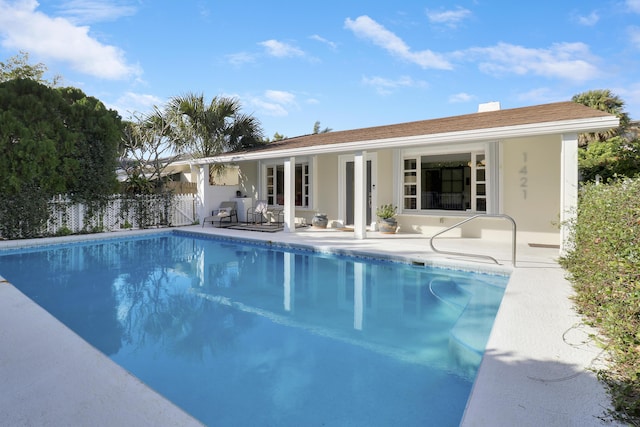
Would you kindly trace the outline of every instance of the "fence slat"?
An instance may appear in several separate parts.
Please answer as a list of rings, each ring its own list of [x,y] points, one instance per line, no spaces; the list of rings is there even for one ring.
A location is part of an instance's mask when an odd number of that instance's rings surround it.
[[[82,203],[74,203],[64,195],[55,196],[50,202],[51,212],[46,231],[51,235],[103,230],[108,231],[123,228],[127,225],[136,228],[144,228],[152,226],[174,226],[191,225],[196,217],[195,209],[197,194],[178,194],[169,196],[170,200],[160,195],[138,196],[126,198],[120,195],[113,195],[103,208],[91,210]],[[144,223],[140,224],[141,219]]]

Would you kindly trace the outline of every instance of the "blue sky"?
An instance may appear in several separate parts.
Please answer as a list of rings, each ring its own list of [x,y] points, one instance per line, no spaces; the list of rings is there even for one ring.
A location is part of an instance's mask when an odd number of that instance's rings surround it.
[[[64,79],[62,85],[78,87],[128,118],[135,112],[148,112],[153,105],[162,106],[171,96],[202,92],[208,100],[217,95],[238,97],[243,112],[254,115],[262,124],[266,137],[277,132],[290,137],[312,132],[315,121],[336,131],[471,113],[483,102],[499,101],[503,109],[567,100],[577,93],[594,89],[610,89],[624,100],[631,119],[640,119],[640,0],[552,1],[525,2],[480,0],[379,2],[352,0],[315,2],[293,1],[232,1],[70,0],[66,1],[0,0],[0,62],[27,50],[32,63],[41,62]]]

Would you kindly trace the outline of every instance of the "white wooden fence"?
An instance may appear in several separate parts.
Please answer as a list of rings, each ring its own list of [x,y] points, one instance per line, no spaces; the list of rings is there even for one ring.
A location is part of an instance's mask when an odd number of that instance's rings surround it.
[[[51,213],[47,228],[47,233],[53,235],[61,233],[73,233],[99,231],[109,231],[126,228],[141,228],[190,225],[197,220],[196,208],[197,194],[179,194],[178,195],[162,196],[158,195],[132,196],[127,197],[119,195],[113,195],[103,207],[95,208],[78,203],[73,203],[65,195],[57,196],[51,202]]]

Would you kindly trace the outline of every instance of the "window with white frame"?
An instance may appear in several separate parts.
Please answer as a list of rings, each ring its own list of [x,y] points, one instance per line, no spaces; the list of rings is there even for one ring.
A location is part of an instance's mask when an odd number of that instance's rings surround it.
[[[440,210],[486,212],[487,208],[487,187],[485,154],[481,152],[462,152],[456,153],[427,155],[423,154],[407,155],[403,156],[403,179],[402,184],[403,210],[408,211],[421,211]]]
[[[267,202],[269,205],[284,206],[284,186],[285,182],[284,175],[284,165],[270,165],[266,167],[266,190]],[[309,163],[295,164],[295,206],[304,207],[309,207],[311,190],[310,179]]]

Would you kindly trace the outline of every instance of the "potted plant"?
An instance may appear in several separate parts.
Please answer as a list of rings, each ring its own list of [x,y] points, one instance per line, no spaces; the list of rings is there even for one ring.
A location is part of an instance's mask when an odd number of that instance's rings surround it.
[[[397,213],[397,207],[390,204],[384,204],[377,208],[376,214],[379,219],[378,224],[380,232],[385,233],[395,233],[397,229],[397,221],[395,217]]]

